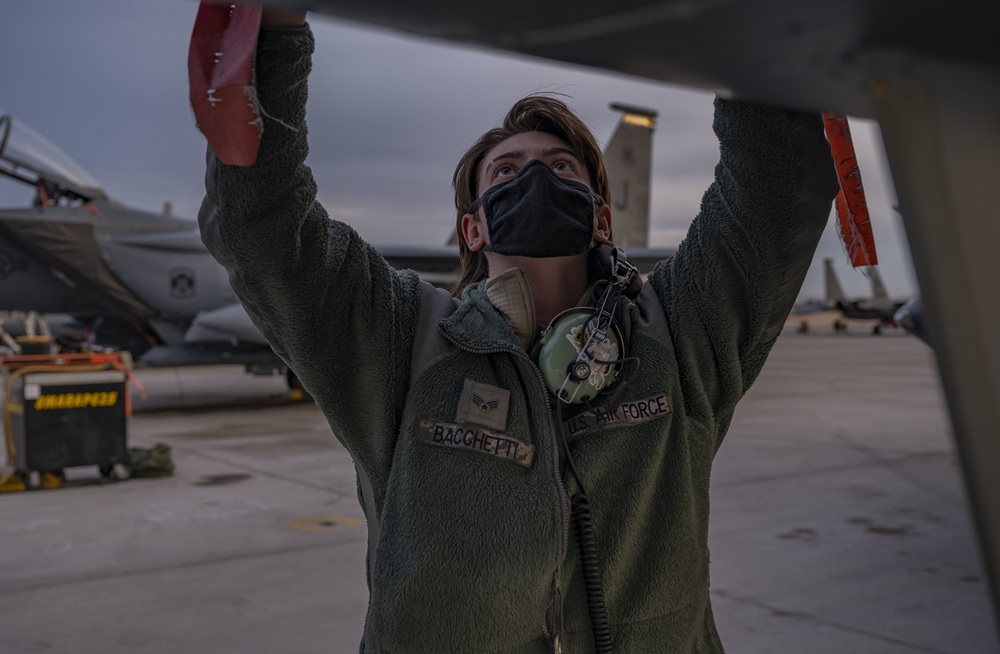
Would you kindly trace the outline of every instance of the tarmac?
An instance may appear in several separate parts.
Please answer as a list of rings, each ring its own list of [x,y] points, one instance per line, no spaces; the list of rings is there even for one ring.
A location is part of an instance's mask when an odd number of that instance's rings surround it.
[[[191,654],[357,652],[367,604],[365,576],[366,531],[357,499],[353,464],[312,403],[291,401],[281,377],[251,377],[237,367],[138,370],[147,394],[128,423],[130,446],[170,445],[177,471],[171,477],[108,482],[89,468],[71,469],[62,489],[0,494],[0,652]],[[763,373],[741,404],[715,464],[712,501],[712,595],[718,627],[728,654],[803,653],[811,654],[1000,653],[996,614],[977,548],[932,352],[918,340],[894,331],[873,337],[865,325],[837,335],[814,321],[807,333],[796,333],[797,319],[779,340]]]

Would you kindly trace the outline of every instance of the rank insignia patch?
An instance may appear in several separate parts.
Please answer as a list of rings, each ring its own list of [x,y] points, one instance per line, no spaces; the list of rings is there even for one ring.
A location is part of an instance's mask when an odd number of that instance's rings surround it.
[[[466,379],[464,384],[455,419],[456,423],[471,423],[498,430],[504,430],[506,426],[509,406],[510,392],[511,391]]]

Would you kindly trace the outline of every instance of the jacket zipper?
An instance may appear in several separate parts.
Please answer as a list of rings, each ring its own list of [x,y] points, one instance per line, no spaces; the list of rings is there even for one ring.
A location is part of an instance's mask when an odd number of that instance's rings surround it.
[[[560,503],[561,531],[561,549],[554,570],[553,586],[550,592],[553,600],[553,632],[550,636],[553,644],[555,654],[561,654],[561,620],[556,619],[557,612],[561,616],[562,606],[560,575],[562,562],[566,559],[569,542],[569,502],[562,475],[559,439],[551,406],[548,402],[546,383],[539,368],[523,350],[511,348],[472,348],[456,341],[446,331],[442,330],[443,336],[458,348],[471,353],[480,354],[493,354],[508,353],[525,361],[534,372],[538,387],[542,391],[552,445],[551,462],[553,466]],[[543,633],[548,634],[548,629],[543,621]]]

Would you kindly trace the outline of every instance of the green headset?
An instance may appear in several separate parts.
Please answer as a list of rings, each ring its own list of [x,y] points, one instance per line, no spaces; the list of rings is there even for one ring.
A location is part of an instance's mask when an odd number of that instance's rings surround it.
[[[538,364],[548,388],[557,399],[568,404],[586,403],[614,385],[624,354],[624,340],[617,324],[611,316],[596,312],[590,308],[574,308],[557,315],[542,334]]]
[[[558,402],[566,404],[580,404],[590,402],[600,395],[609,393],[618,383],[621,391],[613,393],[609,406],[614,402],[616,409],[627,386],[627,379],[622,379],[622,367],[627,363],[634,363],[633,377],[638,367],[638,360],[627,355],[626,337],[615,315],[619,306],[619,298],[639,278],[637,269],[626,261],[622,252],[616,248],[612,253],[609,277],[594,285],[599,297],[595,307],[575,307],[558,314],[543,332],[539,342],[537,361],[548,388]]]

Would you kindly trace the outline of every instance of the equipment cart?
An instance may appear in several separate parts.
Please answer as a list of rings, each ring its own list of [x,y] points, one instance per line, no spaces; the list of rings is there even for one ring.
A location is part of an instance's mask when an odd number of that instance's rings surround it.
[[[4,379],[3,419],[8,463],[29,489],[41,488],[45,479],[46,486],[57,485],[66,467],[97,466],[103,476],[116,479],[128,479],[127,420],[130,410],[127,381],[129,362],[118,353],[106,354],[13,356],[0,359]]]

